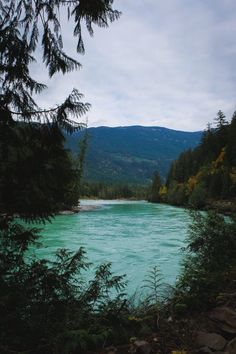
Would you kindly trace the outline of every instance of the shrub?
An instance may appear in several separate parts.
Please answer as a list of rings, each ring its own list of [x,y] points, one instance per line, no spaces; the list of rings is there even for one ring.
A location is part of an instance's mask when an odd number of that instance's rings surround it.
[[[206,308],[214,304],[216,297],[220,291],[230,289],[235,289],[235,279],[234,279],[236,263],[236,224],[235,219],[228,221],[224,217],[213,212],[209,212],[205,214],[196,211],[192,213],[193,222],[189,229],[188,240],[188,244],[185,250],[186,254],[182,267],[182,272],[176,286],[176,293],[174,297],[174,301],[177,306],[189,309],[201,309]]]

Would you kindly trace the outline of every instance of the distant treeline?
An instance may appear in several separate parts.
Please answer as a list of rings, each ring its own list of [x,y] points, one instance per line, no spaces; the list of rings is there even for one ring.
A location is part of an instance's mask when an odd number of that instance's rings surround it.
[[[215,120],[215,126],[213,127],[209,124],[203,135],[199,146],[194,149],[190,149],[182,153],[172,164],[165,184],[163,184],[158,173],[154,174],[149,200],[155,202],[165,202],[176,205],[182,205],[189,204],[198,208],[202,207],[212,200],[232,199],[236,197],[236,111],[234,114],[230,123],[225,118],[223,113],[219,111]]]
[[[80,192],[81,198],[86,198],[109,199],[139,199],[137,200],[143,199],[147,199],[148,191],[148,186],[137,185],[117,184],[111,184],[103,182],[82,182]]]

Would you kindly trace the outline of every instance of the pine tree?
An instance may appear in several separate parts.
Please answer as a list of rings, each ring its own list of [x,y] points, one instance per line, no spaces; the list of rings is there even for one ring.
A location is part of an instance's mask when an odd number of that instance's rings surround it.
[[[217,114],[217,117],[215,119],[216,127],[217,129],[221,129],[224,126],[228,124],[228,121],[227,121],[225,116],[223,112],[220,109]]]
[[[160,175],[158,171],[156,171],[153,176],[152,181],[151,189],[149,199],[150,202],[159,202],[161,198],[160,199],[159,191],[162,185],[162,183]]]
[[[0,81],[1,85],[0,102],[0,119],[1,123],[19,120],[23,121],[55,122],[62,128],[71,131],[76,128],[81,128],[82,124],[76,120],[88,111],[90,104],[81,102],[82,96],[75,88],[71,93],[62,103],[50,109],[43,109],[38,106],[33,96],[42,92],[47,86],[34,80],[30,73],[30,63],[36,60],[35,55],[36,49],[42,45],[43,53],[43,61],[48,70],[50,78],[58,72],[67,73],[80,68],[81,64],[76,60],[68,56],[63,49],[63,39],[60,21],[60,12],[63,8],[68,11],[68,19],[75,22],[73,34],[77,39],[77,53],[84,53],[84,44],[82,34],[82,23],[84,22],[90,35],[93,36],[93,26],[106,27],[120,16],[120,13],[112,8],[113,0],[75,0],[71,1],[57,0],[36,1],[30,0],[2,0],[0,4],[0,66],[1,74]]]
[[[63,181],[62,177],[66,170],[71,171],[63,146],[64,142],[60,130],[65,130],[69,133],[86,126],[78,120],[83,115],[89,110],[90,104],[81,102],[82,96],[76,89],[61,103],[49,109],[39,107],[35,97],[46,89],[45,85],[36,81],[32,76],[30,70],[30,65],[35,59],[36,50],[42,47],[42,59],[51,77],[60,71],[64,74],[82,67],[80,63],[66,54],[63,49],[63,40],[60,21],[60,12],[68,10],[68,20],[75,23],[73,34],[77,39],[77,53],[84,53],[84,46],[82,34],[82,24],[85,23],[89,34],[93,36],[93,26],[106,27],[120,16],[120,13],[112,8],[113,0],[75,0],[71,1],[57,0],[36,1],[28,0],[2,0],[0,4],[0,111],[0,157],[2,163],[0,169],[0,203],[1,211],[5,213],[20,213],[25,208],[24,217],[36,217],[38,212],[39,217],[50,215],[59,208],[57,194],[64,198],[61,192]],[[46,155],[50,155],[50,151],[57,146],[57,160],[64,163],[64,167],[60,164],[62,171],[56,175],[57,165],[51,163],[50,168],[51,174],[47,185],[43,182],[48,177],[34,178],[34,167],[31,176],[26,173],[29,166],[27,159],[31,155],[31,162],[37,165],[37,160],[45,165],[49,162]],[[26,205],[31,205],[32,213],[26,213]],[[31,128],[21,124],[21,129],[18,128],[19,122],[26,122]],[[35,135],[38,147],[34,146],[33,135]],[[53,195],[50,190],[49,185],[56,191]],[[55,183],[51,181],[54,169]],[[61,180],[60,188],[56,181]],[[45,185],[45,189],[41,188],[41,184]],[[22,168],[26,164],[26,171]],[[11,207],[16,204],[15,210]],[[19,173],[15,170],[19,167]],[[8,182],[12,177],[12,183]],[[18,177],[14,179],[13,174]],[[46,172],[46,168],[41,170]],[[43,204],[39,200],[44,200]]]

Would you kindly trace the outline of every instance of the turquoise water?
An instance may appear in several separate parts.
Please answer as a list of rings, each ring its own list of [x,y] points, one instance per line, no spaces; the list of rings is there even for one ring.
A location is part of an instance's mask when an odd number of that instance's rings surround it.
[[[164,281],[170,284],[173,284],[178,274],[182,257],[182,253],[181,249],[184,245],[184,240],[186,236],[189,219],[188,213],[183,209],[161,204],[153,204],[142,201],[106,201],[102,200],[92,201],[88,201],[82,200],[80,204],[97,206],[97,209],[81,212],[79,214],[58,216],[50,223],[46,224],[42,232],[42,247],[36,251],[41,256],[51,258],[53,254],[59,248],[67,248],[75,252],[81,246],[86,248],[88,259],[96,265],[108,261],[112,261],[112,270],[118,275],[127,274],[128,286],[128,292],[132,293],[136,290],[152,267],[156,265],[160,268]]]

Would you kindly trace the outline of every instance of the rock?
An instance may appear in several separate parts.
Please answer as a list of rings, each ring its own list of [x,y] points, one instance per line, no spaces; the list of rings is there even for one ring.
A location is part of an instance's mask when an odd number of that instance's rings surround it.
[[[234,334],[236,334],[236,330],[235,328],[223,323],[218,323],[218,327],[223,331],[227,333]]]
[[[199,347],[206,347],[210,348],[214,350],[221,350],[225,347],[226,343],[226,341],[221,335],[214,333],[210,333],[200,332],[200,331],[196,333],[196,345]]]
[[[200,354],[206,354],[213,353],[211,349],[207,347],[201,347],[203,348],[199,348],[196,352],[195,350],[195,353]]]
[[[136,350],[135,353],[138,354],[150,354],[151,351],[151,347],[150,343],[144,340],[135,340],[133,344]]]
[[[75,213],[71,210],[61,210],[63,211],[59,211],[58,214],[61,215],[72,215]]]
[[[210,314],[210,318],[218,323],[219,327],[224,331],[230,333],[236,333],[236,312],[231,309],[227,307],[216,307]]]
[[[221,293],[217,296],[216,301],[217,299],[217,303],[221,303],[224,304],[232,300],[235,300],[236,298],[236,292],[232,292],[234,293]]]
[[[80,210],[80,206],[74,206],[70,209],[75,213],[78,213]]]
[[[207,206],[211,209],[217,210],[218,211],[227,215],[231,215],[234,211],[235,213],[235,201],[233,201],[227,200],[229,201],[223,200],[216,200],[212,202]]]
[[[236,338],[233,339],[228,343],[226,347],[226,351],[230,354],[235,354],[236,352]]]
[[[100,206],[96,205],[80,205],[79,207],[79,211],[82,212],[94,211],[95,210],[100,208]]]
[[[116,348],[112,346],[113,347],[109,347],[105,348],[103,353],[101,354],[117,354],[117,348]]]

